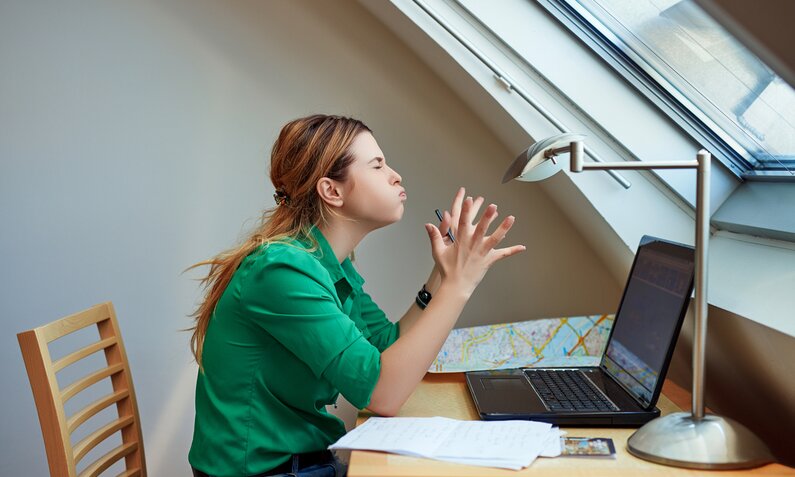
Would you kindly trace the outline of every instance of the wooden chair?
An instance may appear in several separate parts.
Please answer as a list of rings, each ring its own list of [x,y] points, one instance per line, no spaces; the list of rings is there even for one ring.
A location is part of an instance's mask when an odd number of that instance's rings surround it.
[[[113,306],[109,301],[43,326],[17,334],[33,393],[40,421],[51,477],[97,477],[120,459],[125,458],[126,470],[119,477],[146,476],[143,443],[137,406],[129,366]],[[99,340],[70,353],[53,362],[50,353],[50,342],[74,332],[95,325],[99,333]],[[60,390],[56,373],[100,351],[104,352],[106,366],[79,379]],[[66,416],[64,404],[83,390],[108,378],[112,385],[112,392],[96,400],[70,416]],[[118,418],[95,430],[73,445],[71,435],[80,426],[93,416],[115,404]],[[89,451],[121,430],[121,444],[90,463],[78,475],[76,467]]]

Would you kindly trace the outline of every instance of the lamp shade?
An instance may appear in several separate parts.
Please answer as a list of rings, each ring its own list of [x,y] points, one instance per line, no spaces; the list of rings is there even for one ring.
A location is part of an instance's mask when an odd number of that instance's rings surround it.
[[[566,133],[541,140],[532,145],[521,153],[518,156],[509,167],[502,178],[502,184],[514,179],[527,182],[538,181],[548,178],[558,172],[561,168],[560,162],[555,162],[544,156],[545,152],[550,149],[555,149],[569,145],[571,142],[583,140],[585,136],[574,133]]]

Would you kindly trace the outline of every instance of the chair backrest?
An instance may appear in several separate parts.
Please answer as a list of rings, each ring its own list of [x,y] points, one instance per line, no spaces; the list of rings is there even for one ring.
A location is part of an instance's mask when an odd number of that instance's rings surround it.
[[[97,476],[121,459],[125,459],[126,470],[121,476],[146,476],[143,444],[138,411],[129,365],[112,303],[98,305],[43,326],[22,332],[17,335],[37,408],[51,476],[82,477]],[[74,332],[93,326],[98,328],[99,340],[65,355],[53,362],[50,353],[50,342]],[[56,376],[58,372],[100,351],[104,352],[105,366],[60,389]],[[112,386],[111,392],[68,416],[64,406],[66,402],[85,389],[108,378]],[[93,416],[114,404],[118,418],[90,432],[77,443],[72,444],[72,433]],[[87,465],[78,474],[76,469],[81,460],[93,449],[120,431],[122,443]]]

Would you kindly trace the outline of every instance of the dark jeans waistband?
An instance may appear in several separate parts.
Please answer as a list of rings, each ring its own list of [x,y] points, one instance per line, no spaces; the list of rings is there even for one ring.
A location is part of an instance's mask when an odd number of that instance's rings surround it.
[[[330,450],[323,450],[305,453],[295,454],[284,463],[268,471],[250,477],[264,477],[288,473],[292,472],[294,468],[293,464],[296,463],[298,470],[318,464],[322,463],[333,462],[335,458]],[[194,477],[214,477],[192,467]]]

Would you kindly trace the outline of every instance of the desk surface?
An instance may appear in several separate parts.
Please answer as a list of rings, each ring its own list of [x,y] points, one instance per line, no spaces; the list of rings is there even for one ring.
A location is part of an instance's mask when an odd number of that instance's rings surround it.
[[[767,476],[780,475],[795,476],[795,469],[777,464],[771,464],[760,468],[744,471],[702,471],[669,467],[648,462],[630,455],[626,449],[626,441],[635,429],[619,428],[607,428],[589,429],[579,428],[569,430],[570,436],[611,437],[616,445],[617,459],[563,458],[538,458],[528,467],[520,471],[462,465],[385,453],[354,450],[351,454],[348,477],[435,476],[464,477],[473,476],[588,476],[657,476],[666,475],[686,476],[712,474],[718,477],[762,475]],[[478,420],[477,414],[466,387],[463,373],[428,374],[403,407],[398,415],[404,417],[422,417],[441,416],[458,419]],[[664,415],[681,409],[664,394],[657,404]],[[681,398],[687,400],[687,396],[677,395],[677,390],[666,388],[665,392],[682,404]],[[373,414],[362,410],[357,420],[358,426]]]

